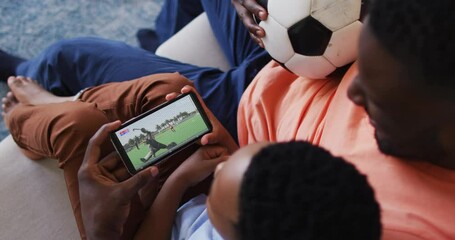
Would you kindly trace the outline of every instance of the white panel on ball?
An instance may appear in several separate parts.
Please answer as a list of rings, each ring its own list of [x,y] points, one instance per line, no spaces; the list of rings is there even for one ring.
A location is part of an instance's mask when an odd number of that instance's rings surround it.
[[[282,25],[283,27],[288,28],[299,21],[310,15],[310,11],[311,1],[309,0],[268,0],[268,9],[269,15],[276,19],[276,21]]]
[[[328,46],[324,54],[323,54],[334,66],[339,67],[343,66],[356,60],[358,51],[358,43],[359,35],[362,25],[361,21],[355,21],[355,22],[333,33]]]
[[[337,68],[331,64],[325,57],[321,56],[306,56],[298,54],[295,54],[290,60],[285,63],[285,66],[294,73],[300,76],[303,76],[312,79],[320,79],[324,78]]]
[[[333,31],[336,31],[345,26],[359,19],[361,8],[361,0],[311,0],[311,16],[316,19],[329,29]]]
[[[269,16],[266,21],[261,21],[259,25],[263,28],[266,33],[266,35],[262,40],[266,49],[271,56],[278,61],[285,62],[291,58],[294,52],[292,45],[288,36],[287,29],[277,23],[273,17]]]

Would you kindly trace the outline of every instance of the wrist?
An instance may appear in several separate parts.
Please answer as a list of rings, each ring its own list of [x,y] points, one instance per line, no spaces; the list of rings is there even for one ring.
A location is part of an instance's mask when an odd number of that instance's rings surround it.
[[[184,192],[191,186],[190,181],[183,175],[176,172],[175,173],[177,174],[171,174],[171,176],[167,179],[166,183],[168,183],[173,189],[177,191]]]

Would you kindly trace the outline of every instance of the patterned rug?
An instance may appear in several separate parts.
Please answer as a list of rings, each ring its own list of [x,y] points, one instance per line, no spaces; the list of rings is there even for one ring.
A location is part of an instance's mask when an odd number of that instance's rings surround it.
[[[138,46],[135,34],[139,28],[154,28],[154,21],[162,4],[163,0],[44,0],[1,0],[0,5],[0,49],[24,58],[30,58],[36,55],[52,43],[60,39],[84,36],[94,36],[123,41],[134,46]],[[0,140],[9,134],[1,118],[0,123]],[[7,85],[0,82],[0,98],[4,96],[7,91]]]

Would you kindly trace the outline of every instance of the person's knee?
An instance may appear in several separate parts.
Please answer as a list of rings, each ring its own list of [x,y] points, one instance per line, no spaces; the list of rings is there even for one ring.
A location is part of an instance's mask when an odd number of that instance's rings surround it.
[[[177,73],[167,74],[158,74],[151,77],[144,77],[144,81],[142,83],[146,88],[147,95],[154,95],[157,93],[160,95],[165,95],[172,92],[179,92],[185,85],[189,85],[193,86],[193,82],[189,80],[183,76]],[[151,97],[153,96],[148,96]]]
[[[48,47],[43,53],[44,54],[44,58],[48,60],[48,62],[52,62],[57,63],[60,58],[64,56],[65,56],[66,52],[65,53],[66,50],[71,48],[75,48],[77,46],[74,46],[74,41],[69,39],[64,39],[66,40],[61,40],[56,42]]]
[[[78,56],[83,55],[85,50],[86,46],[93,46],[95,49],[95,45],[97,45],[97,39],[89,37],[81,37],[79,38],[75,38],[59,40],[48,47],[43,53],[43,57],[47,62],[47,63],[52,65],[66,63],[71,62]]]
[[[141,104],[140,108],[142,112],[155,106],[163,102],[167,94],[175,92],[179,92],[185,85],[189,85],[193,86],[193,82],[192,82],[178,73],[173,73],[171,74],[168,73],[164,74],[157,74],[143,77],[134,82],[136,90],[134,94]]]
[[[57,125],[55,125],[55,130],[53,131],[59,132],[64,131],[68,131],[72,138],[89,138],[104,124],[108,121],[107,118],[103,112],[97,108],[95,104],[84,103],[78,102],[74,102],[75,104],[61,115]]]
[[[57,158],[59,158],[62,164],[69,159],[82,156],[90,139],[102,125],[108,122],[107,118],[101,110],[97,109],[95,104],[84,103],[80,102],[74,102],[66,104],[68,105],[65,111],[64,111],[55,118],[49,130],[50,132],[50,141],[55,152],[54,153]]]

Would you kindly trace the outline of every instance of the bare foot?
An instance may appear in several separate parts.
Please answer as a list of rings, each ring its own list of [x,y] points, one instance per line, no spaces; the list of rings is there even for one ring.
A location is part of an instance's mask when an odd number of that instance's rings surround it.
[[[68,101],[72,101],[72,97],[59,97],[54,95],[43,88],[36,82],[29,78],[22,77],[21,75],[17,77],[8,77],[8,85],[18,102],[22,104],[40,105],[41,104],[56,103]]]
[[[4,98],[2,98],[2,115],[4,119],[5,124],[8,129],[10,129],[10,125],[9,118],[12,111],[17,107],[21,105],[21,104],[17,99],[12,92],[8,92]],[[39,160],[43,158],[45,158],[44,157],[22,148],[19,148],[24,155],[29,158],[33,160]]]
[[[5,97],[2,98],[2,116],[4,119],[5,124],[8,129],[10,129],[9,126],[9,122],[8,120],[9,114],[16,106],[20,104],[16,98],[15,98],[13,93],[12,92],[8,92]]]

